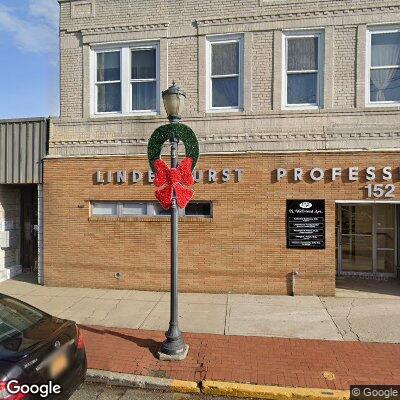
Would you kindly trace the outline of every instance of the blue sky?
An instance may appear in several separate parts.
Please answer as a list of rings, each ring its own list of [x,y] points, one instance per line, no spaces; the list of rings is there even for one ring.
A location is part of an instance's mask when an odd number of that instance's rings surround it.
[[[59,115],[59,72],[58,49],[58,20],[59,8],[57,0],[0,0],[0,118],[12,118],[54,116]]]

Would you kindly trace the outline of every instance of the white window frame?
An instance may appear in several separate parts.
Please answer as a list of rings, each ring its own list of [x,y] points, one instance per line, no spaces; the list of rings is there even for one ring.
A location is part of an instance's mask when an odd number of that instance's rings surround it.
[[[296,110],[319,109],[323,108],[324,78],[324,66],[325,52],[324,39],[325,35],[323,30],[308,30],[306,31],[299,30],[295,31],[284,31],[282,37],[282,101],[283,109],[289,110],[293,109]],[[316,103],[288,104],[287,99],[287,77],[288,73],[287,71],[288,39],[292,39],[295,38],[318,38],[318,70],[312,70],[290,71],[290,74],[303,73],[317,73],[317,91],[316,95],[317,99]]]
[[[90,68],[91,72],[90,76],[91,96],[90,104],[92,117],[117,116],[121,116],[128,115],[132,116],[149,115],[156,115],[160,114],[160,49],[159,42],[152,41],[150,42],[118,43],[99,45],[94,45],[91,47]],[[114,83],[121,82],[121,112],[98,112],[97,95],[97,88],[99,83],[97,81],[97,53],[112,52],[114,51],[120,51],[120,81],[110,81],[106,83]],[[148,50],[151,49],[156,49],[156,79],[131,79],[131,52],[137,50]],[[135,82],[146,82],[148,81],[156,81],[156,108],[153,110],[132,110],[132,84]]]
[[[244,96],[243,89],[243,71],[244,59],[243,36],[242,34],[226,35],[210,36],[206,38],[206,104],[207,112],[236,112],[243,111],[243,100]],[[239,43],[239,74],[212,76],[212,45],[215,43]],[[238,106],[220,107],[212,107],[212,78],[216,77],[238,77]]]
[[[109,49],[101,50],[95,52],[94,57],[93,85],[94,85],[93,89],[95,105],[94,109],[96,114],[105,114],[109,115],[116,114],[120,114],[122,113],[117,111],[105,112],[97,112],[98,103],[97,105],[98,95],[98,89],[99,85],[118,83],[120,83],[121,87],[121,98],[122,96],[122,52],[120,48]],[[110,53],[119,51],[120,55],[120,79],[112,81],[105,81],[97,82],[97,53]],[[122,110],[122,98],[121,100],[121,112]]]
[[[396,66],[388,66],[372,67],[371,63],[372,59],[372,35],[375,34],[396,33],[400,32],[400,27],[396,26],[386,27],[379,26],[375,27],[367,27],[366,52],[366,72],[365,76],[366,100],[366,107],[383,107],[400,106],[400,100],[396,101],[371,101],[371,88],[370,75],[371,69],[377,69],[400,68],[400,65]]]
[[[144,200],[132,201],[127,200],[123,201],[94,200],[93,200],[90,204],[90,216],[94,218],[105,218],[109,219],[124,218],[169,218],[171,214],[158,214],[156,208],[162,208],[158,202],[154,201],[148,201]],[[126,203],[133,203],[144,204],[146,207],[146,214],[123,214],[123,205]],[[213,203],[210,201],[193,201],[197,204],[206,203],[210,204],[210,215],[201,214],[195,215],[186,215],[185,209],[179,208],[179,217],[196,218],[213,218]],[[116,206],[116,214],[94,214],[94,204],[103,204],[105,203],[112,204]]]

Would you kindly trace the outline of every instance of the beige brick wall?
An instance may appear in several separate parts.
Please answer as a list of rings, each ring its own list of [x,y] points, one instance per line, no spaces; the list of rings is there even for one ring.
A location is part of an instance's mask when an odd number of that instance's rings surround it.
[[[333,295],[335,286],[335,200],[365,200],[365,167],[372,165],[379,169],[386,165],[396,168],[394,178],[397,191],[399,188],[398,153],[364,153],[344,154],[324,153],[210,155],[201,157],[198,169],[202,170],[240,167],[244,169],[243,181],[237,183],[232,180],[227,183],[200,183],[195,185],[195,200],[213,201],[213,219],[181,219],[179,235],[180,251],[180,286],[183,291],[197,292],[290,294],[289,277],[293,270],[299,270],[298,294]],[[106,218],[90,218],[89,201],[94,200],[154,200],[154,186],[149,183],[96,185],[93,177],[97,170],[148,170],[146,157],[100,157],[102,158],[49,159],[45,161],[44,196],[46,200],[44,208],[44,243],[45,285],[54,286],[98,287],[153,290],[169,290],[169,220],[148,218],[111,220]],[[286,250],[286,199],[326,199],[326,250]],[[295,167],[303,167],[305,171],[317,166],[327,170],[333,167],[340,167],[344,170],[343,178],[331,183],[329,179],[313,183],[308,177],[304,182],[293,183],[287,179],[276,183],[275,168],[282,167],[290,171]],[[351,166],[358,166],[361,172],[359,182],[348,182],[344,171]],[[114,277],[114,272],[123,272],[123,279],[117,281]],[[378,174],[376,182],[380,182],[382,177]]]
[[[76,34],[70,35],[62,35],[62,46],[60,56],[60,80],[60,87],[61,105],[60,112],[63,118],[78,118],[82,117],[83,103],[83,65],[82,48]]]
[[[169,57],[168,70],[168,75],[171,77],[179,77],[179,83],[185,90],[187,97],[185,108],[187,114],[192,115],[197,114],[198,106],[198,60],[197,56],[198,52],[197,43],[197,38],[193,36],[191,37],[181,37],[169,40],[168,53]],[[164,60],[160,62],[166,62]],[[165,90],[166,88],[161,89]]]
[[[334,107],[337,108],[350,109],[355,107],[356,65],[357,28],[349,26],[351,27],[339,27],[335,29],[334,36]]]
[[[146,141],[154,129],[165,122],[165,113],[161,109],[161,115],[144,117],[125,116],[93,118],[90,114],[90,73],[89,62],[90,46],[97,43],[160,40],[161,56],[161,89],[165,89],[173,79],[181,86],[188,94],[187,107],[183,113],[184,120],[199,134],[202,152],[210,153],[224,151],[258,151],[368,149],[398,149],[400,115],[396,107],[365,108],[365,28],[370,24],[400,23],[400,0],[298,0],[212,0],[188,0],[177,2],[158,0],[61,0],[61,118],[54,120],[50,134],[50,154],[77,156],[89,154],[144,154]],[[326,30],[325,61],[325,107],[319,110],[295,111],[283,111],[280,100],[282,90],[281,49],[281,35],[287,29],[322,29]],[[205,108],[205,35],[240,33],[245,35],[245,109],[238,113],[208,113]],[[342,136],[349,131],[350,126],[354,140]],[[371,140],[370,134],[379,136],[379,140]]]
[[[273,79],[273,32],[269,31],[267,32],[258,32],[254,34],[253,45],[253,88],[252,92],[253,104],[253,112],[267,111],[272,109]]]

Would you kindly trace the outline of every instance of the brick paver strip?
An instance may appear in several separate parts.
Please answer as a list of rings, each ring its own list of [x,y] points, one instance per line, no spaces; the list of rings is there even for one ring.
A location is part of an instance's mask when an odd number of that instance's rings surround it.
[[[87,352],[89,368],[141,375],[164,377],[175,379],[200,381],[205,379],[269,385],[339,389],[348,389],[351,384],[400,384],[400,344],[388,344],[291,339],[200,334],[187,333],[183,336],[190,347],[189,355],[184,362],[160,362],[155,355],[164,337],[164,332],[99,327],[93,326],[82,326]],[[335,380],[327,380],[322,375],[326,371],[334,373]]]

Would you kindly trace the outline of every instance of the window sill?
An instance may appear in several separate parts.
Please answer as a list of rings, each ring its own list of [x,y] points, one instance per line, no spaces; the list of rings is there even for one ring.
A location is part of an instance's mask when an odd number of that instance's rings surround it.
[[[210,116],[215,115],[219,115],[217,116],[224,115],[228,115],[237,114],[241,115],[245,113],[244,109],[241,108],[237,109],[232,109],[226,108],[228,109],[210,109],[206,110],[205,114]]]
[[[282,107],[282,111],[318,111],[324,108],[321,106],[315,105],[295,106],[286,105]]]
[[[115,113],[93,114],[89,117],[92,119],[114,119],[123,118],[140,119],[155,118],[153,119],[160,118],[165,118],[165,116],[162,116],[161,113],[157,112],[152,112],[146,113],[142,112],[144,113],[126,113],[128,114]]]
[[[398,110],[400,107],[400,102],[398,103],[380,103],[376,102],[378,103],[368,103],[364,106],[368,109],[379,109],[383,108],[390,109]]]

